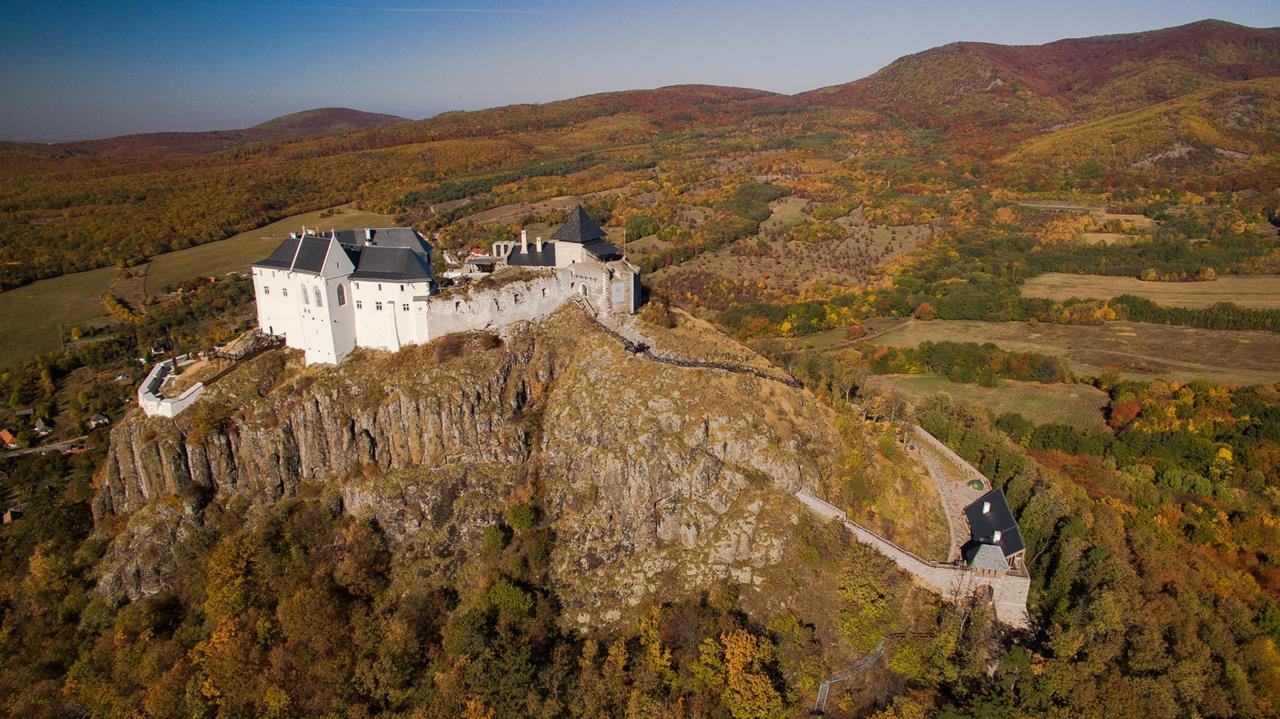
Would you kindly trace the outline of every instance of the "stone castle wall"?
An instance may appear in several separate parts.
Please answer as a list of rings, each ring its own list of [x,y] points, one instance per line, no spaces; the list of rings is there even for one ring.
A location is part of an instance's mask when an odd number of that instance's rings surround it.
[[[529,278],[508,283],[492,289],[476,289],[433,296],[427,306],[427,326],[428,340],[457,332],[495,329],[518,322],[535,320],[550,315],[566,302],[582,297],[598,312],[628,312],[632,310],[632,279],[630,273],[614,273],[605,265],[594,263],[582,263],[560,269],[544,270]]]

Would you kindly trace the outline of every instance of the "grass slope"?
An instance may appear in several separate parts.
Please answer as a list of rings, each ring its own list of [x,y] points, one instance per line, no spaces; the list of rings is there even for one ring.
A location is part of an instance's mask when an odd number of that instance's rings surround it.
[[[172,284],[201,276],[215,276],[244,269],[251,263],[267,257],[290,232],[297,232],[304,226],[322,230],[389,226],[395,224],[394,217],[341,206],[333,209],[299,214],[269,224],[262,227],[235,235],[227,239],[156,256],[151,261],[147,277],[147,293],[155,294]],[[328,212],[334,213],[328,216],[321,216]]]
[[[1039,423],[1059,423],[1072,425],[1084,429],[1104,429],[1103,409],[1109,400],[1107,394],[1088,385],[1076,384],[1045,384],[1001,379],[995,388],[955,383],[937,375],[882,375],[869,378],[868,385],[891,389],[905,395],[918,405],[941,393],[959,402],[983,407],[998,415],[1013,412]]]
[[[13,367],[29,356],[57,350],[60,346],[59,326],[63,323],[83,323],[106,316],[106,309],[99,299],[120,272],[115,268],[101,268],[40,281],[18,288],[0,293],[0,367]]]

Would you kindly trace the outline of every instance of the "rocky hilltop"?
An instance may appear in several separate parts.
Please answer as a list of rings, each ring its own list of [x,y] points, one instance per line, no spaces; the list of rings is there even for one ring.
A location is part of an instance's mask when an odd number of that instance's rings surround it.
[[[632,352],[574,305],[542,322],[517,325],[502,334],[456,335],[394,354],[359,351],[338,367],[301,368],[299,358],[280,350],[260,356],[211,387],[205,399],[176,419],[146,418],[137,412],[114,429],[93,510],[100,531],[113,536],[100,570],[100,592],[135,598],[173,585],[174,555],[212,513],[254,521],[255,508],[296,497],[323,496],[342,511],[373,519],[387,536],[400,571],[424,573],[449,570],[514,501],[534,501],[556,535],[550,566],[570,618],[581,623],[610,621],[655,592],[693,591],[725,579],[757,587],[782,554],[788,528],[800,510],[787,494],[816,484],[833,470],[840,447],[829,410],[804,391],[760,375],[761,358],[682,314],[673,329],[638,317],[627,333],[648,335],[667,354],[739,359],[752,373],[674,366]]]

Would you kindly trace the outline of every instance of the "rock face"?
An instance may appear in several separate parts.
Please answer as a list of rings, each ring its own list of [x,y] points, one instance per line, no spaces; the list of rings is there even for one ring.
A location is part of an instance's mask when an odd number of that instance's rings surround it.
[[[282,351],[263,355],[220,381],[197,406],[173,420],[135,415],[115,427],[94,506],[95,521],[104,532],[115,532],[98,586],[107,593],[134,597],[165,588],[165,554],[207,510],[251,507],[303,494],[328,492],[341,500],[344,511],[375,518],[402,563],[438,562],[442,569],[477,542],[481,532],[516,497],[533,497],[556,536],[551,565],[570,615],[584,622],[609,620],[650,593],[701,587],[725,577],[748,585],[759,582],[759,570],[777,562],[796,508],[787,496],[832,471],[839,444],[828,410],[806,392],[758,376],[661,364],[628,353],[573,306],[540,323],[515,326],[501,339],[491,335],[459,335],[396,353],[357,352],[337,367],[290,368]],[[707,336],[700,347],[683,338],[688,353],[723,351],[727,338]]]

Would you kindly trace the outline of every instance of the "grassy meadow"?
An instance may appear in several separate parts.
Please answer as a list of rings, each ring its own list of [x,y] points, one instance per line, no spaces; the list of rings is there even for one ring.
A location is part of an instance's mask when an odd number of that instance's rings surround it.
[[[280,241],[303,226],[317,228],[322,231],[368,227],[384,227],[396,223],[393,217],[342,206],[328,210],[310,212],[292,216],[250,231],[235,235],[227,239],[156,256],[151,259],[147,276],[146,290],[150,294],[157,294],[167,286],[199,276],[215,276],[242,269],[250,263],[267,257]]]
[[[0,293],[0,368],[14,367],[28,356],[58,350],[61,345],[60,324],[82,324],[106,317],[107,313],[99,298],[111,285],[120,272],[115,268],[102,268],[95,270],[71,274],[41,281]]]
[[[1039,424],[1052,423],[1067,424],[1088,430],[1104,429],[1103,409],[1109,400],[1107,394],[1091,386],[1080,384],[1046,384],[1000,379],[996,387],[984,387],[974,384],[958,384],[936,375],[873,375],[868,380],[869,385],[895,390],[918,404],[925,402],[939,393],[947,394],[956,401],[983,407],[998,415],[1010,412],[1017,413]]]
[[[1215,280],[1199,282],[1167,282],[1145,281],[1133,277],[1058,273],[1044,273],[1028,280],[1021,286],[1024,297],[1039,297],[1061,302],[1074,298],[1108,299],[1126,294],[1146,298],[1162,305],[1192,308],[1205,308],[1221,302],[1229,302],[1245,308],[1263,309],[1280,307],[1280,276],[1272,275],[1221,276]]]

